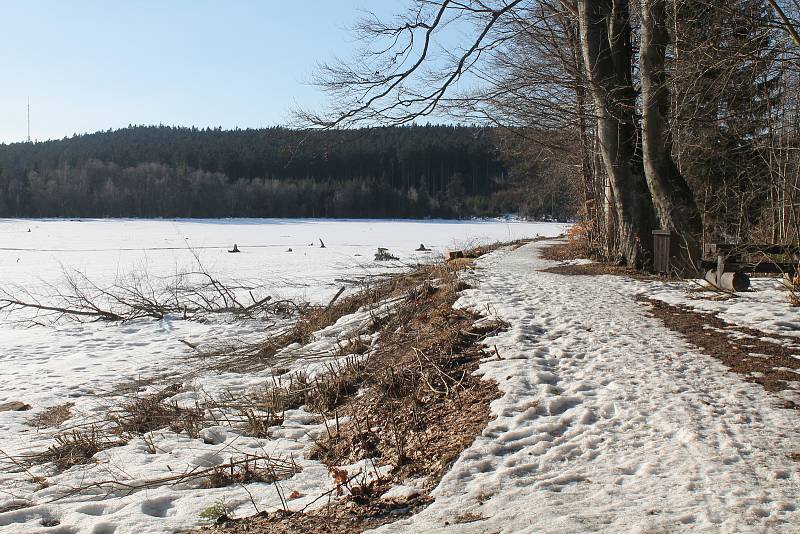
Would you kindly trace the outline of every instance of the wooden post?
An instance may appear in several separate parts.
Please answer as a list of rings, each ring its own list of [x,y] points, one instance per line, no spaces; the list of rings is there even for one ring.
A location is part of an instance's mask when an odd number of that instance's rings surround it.
[[[725,272],[725,262],[726,258],[724,254],[720,253],[717,256],[716,280],[716,285],[720,286],[720,283]]]

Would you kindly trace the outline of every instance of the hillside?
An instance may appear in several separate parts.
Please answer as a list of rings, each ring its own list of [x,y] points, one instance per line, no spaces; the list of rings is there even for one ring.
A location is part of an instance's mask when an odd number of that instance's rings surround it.
[[[465,126],[430,125],[332,131],[301,131],[278,128],[250,130],[203,129],[161,126],[138,126],[43,142],[0,145],[0,216],[199,217],[455,217],[525,211],[521,197],[504,193],[506,172],[494,130]]]

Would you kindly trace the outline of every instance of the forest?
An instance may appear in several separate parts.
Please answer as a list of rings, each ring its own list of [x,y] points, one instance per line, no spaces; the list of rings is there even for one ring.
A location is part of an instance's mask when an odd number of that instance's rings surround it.
[[[547,178],[569,184],[578,193],[582,226],[594,255],[636,268],[652,261],[654,229],[667,229],[677,233],[685,266],[695,265],[704,242],[800,244],[800,3],[795,0],[528,0],[416,1],[392,18],[367,16],[355,27],[362,51],[358,61],[328,63],[320,69],[315,82],[331,95],[331,107],[302,115],[308,123],[324,128],[351,127],[367,123],[406,124],[435,113],[495,125],[505,133],[507,154],[516,154],[517,166],[551,161]]]
[[[77,136],[53,141],[0,145],[0,216],[65,217],[459,217],[520,213],[529,216],[567,217],[575,213],[574,196],[530,186],[531,182],[548,172],[546,163],[535,167],[515,165],[501,134],[491,127],[432,125],[415,125],[330,131],[286,129],[231,130],[157,126],[141,126]]]

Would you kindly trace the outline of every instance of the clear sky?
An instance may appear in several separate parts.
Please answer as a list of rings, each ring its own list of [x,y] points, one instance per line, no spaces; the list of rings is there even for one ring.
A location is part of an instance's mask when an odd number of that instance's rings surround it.
[[[324,105],[324,95],[307,83],[318,63],[338,56],[347,58],[357,47],[347,29],[367,8],[379,14],[393,13],[404,2],[395,0],[244,0],[224,1],[188,0],[104,0],[0,0],[0,143],[26,140],[26,99],[31,98],[31,139],[43,140],[137,124],[153,124],[237,127],[259,127],[287,123],[292,106],[315,107]]]

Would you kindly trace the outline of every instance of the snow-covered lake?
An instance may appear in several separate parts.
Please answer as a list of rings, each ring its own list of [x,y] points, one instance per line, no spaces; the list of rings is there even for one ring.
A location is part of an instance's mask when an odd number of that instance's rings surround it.
[[[559,235],[569,224],[512,221],[390,220],[254,219],[107,220],[0,219],[0,280],[4,283],[36,284],[40,279],[51,281],[58,279],[64,267],[77,269],[94,279],[106,279],[135,270],[146,270],[152,274],[173,274],[176,269],[193,265],[195,253],[208,270],[241,278],[275,276],[275,289],[288,289],[311,300],[324,299],[335,285],[332,279],[340,274],[356,272],[360,267],[374,267],[372,260],[377,247],[384,247],[404,261],[416,261],[430,256],[413,252],[422,243],[436,254],[445,249],[544,235]],[[227,254],[235,242],[242,254]],[[320,248],[319,239],[324,241],[326,248]],[[281,285],[289,278],[295,283]]]
[[[259,281],[276,298],[293,298],[319,303],[331,298],[346,280],[368,273],[402,269],[404,265],[439,257],[444,249],[458,249],[473,245],[562,233],[567,224],[491,221],[298,220],[294,219],[98,220],[0,219],[0,286],[33,289],[47,294],[46,284],[61,285],[65,270],[77,270],[99,284],[112,283],[116,277],[138,272],[157,277],[192,269],[199,259],[205,269],[221,278]],[[0,378],[5,384],[0,393],[0,403],[19,399],[34,406],[107,388],[110,382],[168,372],[173,358],[188,351],[181,338],[197,344],[211,339],[222,341],[252,334],[262,325],[250,323],[202,323],[174,320],[156,321],[145,319],[125,324],[59,324],[32,328],[0,322]],[[401,261],[388,263],[372,261],[377,247],[386,247]],[[413,251],[422,243],[432,252],[422,253]],[[242,252],[238,254],[227,253],[234,243]]]

